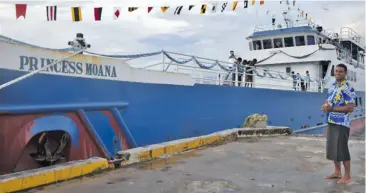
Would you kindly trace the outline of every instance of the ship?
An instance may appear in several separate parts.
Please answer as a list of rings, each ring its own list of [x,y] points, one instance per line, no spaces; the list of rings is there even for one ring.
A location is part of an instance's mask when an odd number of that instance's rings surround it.
[[[250,52],[242,54],[247,62],[242,77],[252,76],[248,85],[245,78],[238,79],[240,72],[232,62],[164,51],[132,55],[110,55],[87,52],[88,45],[82,34],[77,34],[76,39],[68,43],[73,48],[61,49],[52,49],[35,45],[4,36],[0,36],[0,102],[0,154],[2,158],[0,165],[0,174],[7,174],[75,160],[102,157],[111,160],[116,159],[117,153],[123,150],[180,139],[204,135],[228,129],[242,127],[246,117],[255,114],[266,115],[268,125],[285,126],[291,128],[294,133],[317,134],[326,134],[327,116],[320,110],[327,96],[327,90],[335,80],[334,76],[335,66],[343,62],[348,68],[347,80],[356,89],[355,109],[351,116],[351,135],[356,135],[365,129],[365,109],[364,38],[348,27],[341,28],[341,32],[334,32],[309,22],[294,22],[285,16],[285,23],[266,26],[256,26],[254,32],[246,38],[249,43]],[[156,64],[142,67],[133,67],[126,58],[150,57],[162,55],[163,61],[158,64],[159,68],[152,68]]]

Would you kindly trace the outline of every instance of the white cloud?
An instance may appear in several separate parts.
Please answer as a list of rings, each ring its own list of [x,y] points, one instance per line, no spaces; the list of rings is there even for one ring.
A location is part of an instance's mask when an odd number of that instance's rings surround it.
[[[55,2],[59,5],[59,1],[52,1],[45,3],[37,3],[38,7],[29,6],[26,19],[15,20],[15,11],[14,4],[1,4],[2,0],[0,0],[0,34],[23,41],[42,46],[54,48],[67,48],[67,42],[75,37],[75,34],[81,32],[92,46],[89,51],[106,54],[128,54],[154,52],[162,49],[220,59],[226,61],[230,50],[234,50],[244,58],[250,57],[248,43],[245,38],[251,34],[256,24],[271,24],[272,12],[276,13],[277,21],[283,21],[280,14],[283,10],[280,6],[279,1],[270,1],[266,0],[264,5],[260,6],[258,0],[255,6],[249,5],[247,9],[243,9],[243,1],[239,2],[236,11],[232,11],[232,0],[227,6],[227,10],[224,14],[220,11],[222,3],[218,3],[217,13],[209,14],[211,7],[210,1],[204,1],[209,4],[206,11],[208,15],[200,15],[200,9],[203,1],[191,0],[143,0],[126,0],[122,1],[114,0],[92,1],[87,2],[83,0],[63,2],[59,9],[57,22],[46,22],[46,16],[45,5],[50,5]],[[365,34],[365,3],[361,1],[300,1],[296,1],[316,22],[320,22],[325,29],[334,28],[339,32],[340,27],[345,26],[351,27],[361,34]],[[75,23],[71,21],[70,6],[82,5],[83,21]],[[102,21],[94,22],[93,6],[103,6],[103,12]],[[123,9],[119,20],[113,20],[113,6],[119,6]],[[173,15],[177,5],[184,5],[181,15]],[[134,6],[141,7],[136,11],[131,13],[127,12],[127,6]],[[164,14],[159,6],[171,6]],[[147,6],[155,6],[151,14],[147,13]],[[188,8],[190,4],[197,5],[188,13]],[[154,57],[153,61],[160,59]],[[269,15],[265,14],[269,9]],[[323,10],[324,6],[328,11]],[[144,59],[140,61],[149,61]]]

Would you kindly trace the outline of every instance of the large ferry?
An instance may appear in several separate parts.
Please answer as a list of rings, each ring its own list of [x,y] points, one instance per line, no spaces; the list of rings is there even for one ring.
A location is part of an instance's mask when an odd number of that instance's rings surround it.
[[[357,95],[355,109],[352,114],[351,133],[355,135],[365,127],[365,108],[364,39],[350,28],[342,28],[340,32],[334,32],[312,23],[298,24],[285,17],[286,25],[257,26],[253,34],[248,37],[250,52],[241,55],[251,56],[243,59],[253,66],[246,66],[242,80],[238,75],[238,68],[234,68],[231,62],[205,58],[164,51],[130,56],[116,55],[104,55],[85,51],[75,54],[78,48],[59,50],[44,48],[0,35],[0,102],[0,154],[3,158],[0,164],[0,175],[35,168],[46,165],[98,156],[113,159],[118,151],[178,139],[207,134],[226,129],[241,127],[246,117],[255,113],[268,115],[268,125],[287,126],[300,133],[324,134],[326,125],[326,116],[321,110],[321,106],[325,100],[327,88],[334,82],[334,69],[337,64],[342,63],[348,67],[348,80],[355,89]],[[129,61],[121,58],[130,58],[147,57],[163,55],[163,61],[157,64],[141,67],[129,65]],[[69,44],[85,48],[85,42],[81,33],[77,38]],[[158,64],[159,68],[150,69]],[[253,75],[252,79],[245,78]]]

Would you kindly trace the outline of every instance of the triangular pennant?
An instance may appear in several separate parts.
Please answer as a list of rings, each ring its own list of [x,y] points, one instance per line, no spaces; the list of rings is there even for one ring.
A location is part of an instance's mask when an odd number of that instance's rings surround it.
[[[57,6],[46,6],[47,20],[48,21],[54,21],[56,20],[57,12]]]
[[[179,15],[183,7],[184,6],[178,6],[175,11],[174,14],[175,15]]]
[[[264,4],[264,0],[260,0],[260,5],[263,5]]]
[[[203,4],[201,7],[201,12],[199,13],[204,14],[206,10],[207,4]]]
[[[168,6],[165,6],[161,7],[161,9],[163,13],[167,11],[166,10],[170,7]]]
[[[26,14],[27,4],[17,4],[15,5],[16,11],[16,19],[17,19],[22,16],[23,16],[25,20]]]
[[[235,11],[236,7],[237,7],[238,1],[234,1],[233,4],[232,10]]]
[[[114,7],[114,18],[115,20],[119,18],[121,11],[120,12],[121,8],[119,7]]]
[[[222,13],[224,11],[228,3],[229,2],[224,2],[226,3],[223,3],[221,11]]]
[[[196,5],[189,5],[189,12],[192,8]]]
[[[138,7],[128,7],[128,11],[131,12],[132,12],[138,9]]]
[[[244,0],[244,8],[248,8],[248,0]]]
[[[154,7],[148,7],[148,13],[150,13],[153,8]]]

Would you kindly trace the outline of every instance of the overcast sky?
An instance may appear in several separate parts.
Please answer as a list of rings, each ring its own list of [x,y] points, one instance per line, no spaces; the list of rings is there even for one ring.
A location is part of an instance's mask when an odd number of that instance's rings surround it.
[[[248,43],[245,38],[252,33],[255,25],[271,24],[272,16],[274,12],[277,20],[283,22],[281,14],[284,8],[280,5],[279,0],[273,1],[265,0],[264,5],[259,5],[259,0],[256,0],[255,6],[249,5],[247,9],[242,8],[244,3],[240,0],[235,11],[231,10],[233,0],[229,2],[225,12],[221,13],[220,8],[225,1],[218,2],[218,13],[209,13],[212,7],[208,6],[206,15],[200,15],[200,7],[206,1],[194,0],[123,0],[123,4],[116,4],[117,0],[88,1],[82,0],[63,2],[50,0],[58,5],[57,21],[50,22],[46,21],[46,6],[51,4],[45,4],[40,1],[28,5],[26,19],[15,19],[15,5],[3,0],[0,0],[0,34],[36,45],[54,48],[66,48],[68,41],[74,38],[76,33],[81,32],[92,46],[88,51],[107,54],[129,54],[153,52],[163,49],[168,51],[177,52],[218,59],[226,61],[230,50],[234,51],[244,58],[248,51]],[[297,0],[295,6],[306,12],[317,23],[321,24],[326,29],[333,29],[339,33],[340,27],[350,27],[365,37],[365,2],[361,0],[355,1],[303,1]],[[82,6],[83,22],[71,22],[70,6]],[[94,22],[93,11],[94,6],[103,6],[102,21]],[[113,9],[116,5],[122,8],[122,13],[119,20],[113,20]],[[180,5],[184,6],[180,15],[174,15],[175,8]],[[136,6],[141,8],[131,13],[127,12],[127,6]],[[171,6],[166,12],[162,13],[160,6]],[[154,6],[153,12],[147,13],[147,6]],[[190,4],[196,5],[191,11],[187,11]]]

